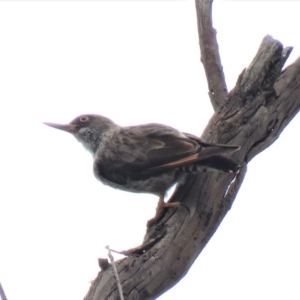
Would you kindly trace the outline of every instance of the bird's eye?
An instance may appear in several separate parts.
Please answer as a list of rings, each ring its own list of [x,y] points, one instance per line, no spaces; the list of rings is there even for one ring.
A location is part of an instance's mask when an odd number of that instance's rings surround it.
[[[89,116],[82,116],[81,118],[80,116],[80,121],[83,122],[87,122],[89,118],[87,117]]]

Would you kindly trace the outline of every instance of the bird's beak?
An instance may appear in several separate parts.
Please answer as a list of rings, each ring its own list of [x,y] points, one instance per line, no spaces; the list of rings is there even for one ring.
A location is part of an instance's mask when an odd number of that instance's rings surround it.
[[[61,130],[71,133],[75,133],[76,131],[77,126],[76,125],[68,124],[58,124],[46,122],[44,122],[45,125]]]

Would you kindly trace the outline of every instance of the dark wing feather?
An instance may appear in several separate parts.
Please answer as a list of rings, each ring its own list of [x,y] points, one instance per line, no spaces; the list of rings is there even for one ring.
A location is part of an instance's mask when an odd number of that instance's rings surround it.
[[[97,171],[103,177],[110,181],[120,184],[126,184],[127,179],[129,178],[138,180],[170,170],[180,166],[207,159],[207,158],[231,151],[237,150],[240,147],[204,143],[196,137],[188,134],[184,134],[170,127],[157,124],[147,124],[147,125],[128,127],[123,128],[112,137],[100,158],[97,162]]]
[[[119,171],[123,171],[131,173],[148,171],[149,170],[189,156],[197,152],[201,146],[200,146],[198,142],[187,137],[178,131],[170,127],[156,124],[151,124],[135,127],[128,127],[121,130],[114,138],[114,142],[119,145],[118,154],[118,159]]]

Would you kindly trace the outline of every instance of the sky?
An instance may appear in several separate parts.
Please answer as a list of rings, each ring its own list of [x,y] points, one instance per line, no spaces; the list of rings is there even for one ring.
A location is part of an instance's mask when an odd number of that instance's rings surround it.
[[[154,122],[170,125],[180,130],[200,136],[213,112],[207,93],[207,86],[200,58],[194,0],[144,1],[0,1],[0,124],[1,128],[0,169],[1,184],[0,195],[0,281],[9,300],[82,300],[99,269],[96,259],[107,256],[106,244],[119,251],[141,245],[146,228],[146,221],[155,215],[157,196],[127,193],[104,186],[94,178],[92,170],[92,156],[70,135],[46,126],[42,122],[67,123],[80,114],[94,113],[106,116],[123,126]],[[234,204],[217,231],[182,281],[158,299],[163,300],[262,300],[300,299],[299,283],[300,271],[299,211],[300,207],[298,186],[299,164],[298,160],[300,116],[296,116],[275,143],[252,160],[248,166],[248,172]],[[250,64],[264,36],[268,34],[294,48],[287,65],[300,56],[299,19],[300,1],[235,1],[215,0],[213,8],[213,16],[228,89],[232,88],[242,70]]]

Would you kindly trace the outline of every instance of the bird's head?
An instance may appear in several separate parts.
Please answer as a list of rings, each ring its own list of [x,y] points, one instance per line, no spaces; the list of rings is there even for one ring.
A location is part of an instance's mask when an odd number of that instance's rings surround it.
[[[118,127],[114,122],[107,118],[99,115],[85,114],[87,115],[82,115],[77,117],[68,124],[59,124],[44,122],[44,124],[57,129],[65,131],[70,133],[80,142],[84,145],[84,147],[94,155],[96,151],[103,136],[108,133],[115,128]]]

